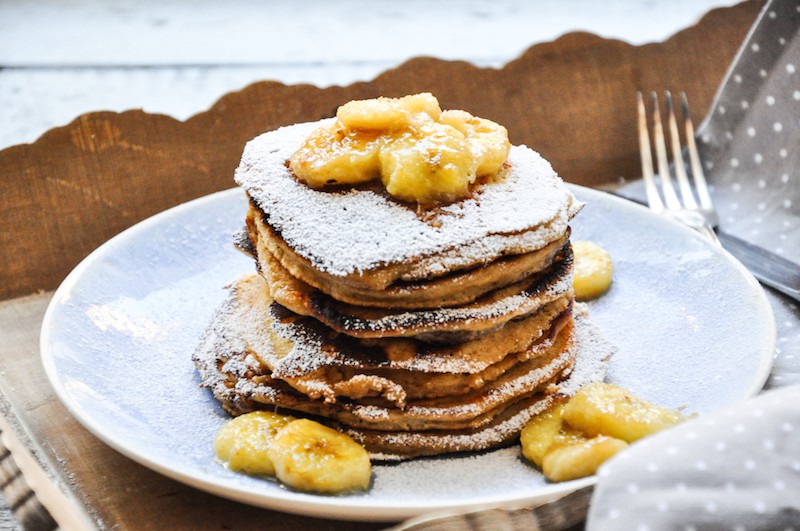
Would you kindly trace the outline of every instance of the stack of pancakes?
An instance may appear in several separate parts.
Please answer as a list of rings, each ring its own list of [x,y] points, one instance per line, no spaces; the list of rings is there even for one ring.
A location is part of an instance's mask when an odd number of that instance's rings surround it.
[[[315,191],[294,178],[286,162],[312,131],[328,121],[284,127],[248,142],[235,178],[248,194],[250,205],[239,246],[255,258],[258,272],[234,282],[223,306],[217,311],[194,357],[204,383],[231,414],[276,407],[311,416],[353,436],[376,458],[391,459],[491,448],[516,440],[524,424],[559,395],[600,377],[611,349],[574,303],[572,288],[572,256],[569,244],[569,221],[582,207],[544,159],[526,147],[513,147],[500,175],[477,185],[469,199],[423,211],[390,198],[378,185]]]

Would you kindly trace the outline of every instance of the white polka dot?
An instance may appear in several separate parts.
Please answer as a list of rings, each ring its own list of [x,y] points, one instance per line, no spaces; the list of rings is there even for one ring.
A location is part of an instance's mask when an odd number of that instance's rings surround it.
[[[727,218],[727,222],[730,223],[734,223],[736,220],[736,218],[732,216],[730,216]]]
[[[759,211],[763,211],[766,209],[766,205],[764,202],[760,202],[757,207]]]
[[[773,482],[773,486],[774,490],[781,491],[785,490],[786,486],[785,482],[779,479],[778,479]]]
[[[791,207],[792,203],[793,202],[789,199],[784,199],[782,203],[783,207],[787,209]]]
[[[758,43],[753,43],[751,46],[752,51],[757,52],[760,50],[760,47]]]
[[[783,128],[782,123],[778,122],[775,122],[773,125],[773,130],[776,132],[781,132]]]
[[[691,525],[688,525],[684,527],[684,531],[697,531],[697,529],[695,526]]]
[[[727,445],[724,441],[720,441],[714,444],[715,451],[716,450],[722,452],[726,450],[727,449]]]
[[[617,519],[620,515],[620,511],[616,509],[613,509],[609,510],[608,515],[607,515],[609,519]]]
[[[600,477],[608,477],[610,474],[607,467],[604,467],[600,469],[597,474]]]
[[[786,43],[786,39],[783,37],[779,37],[778,41],[781,46],[784,46]]]
[[[767,71],[763,69],[762,68],[759,72],[759,76],[763,78],[766,78],[767,76]]]
[[[708,465],[705,461],[701,460],[699,460],[695,462],[694,467],[695,469],[700,471],[704,471],[708,469]]]
[[[675,490],[680,493],[684,493],[687,491],[687,487],[685,483],[679,482],[681,483],[677,483],[675,487]]]
[[[651,473],[655,473],[659,471],[659,465],[655,463],[649,463],[646,467],[647,471]]]
[[[773,440],[769,439],[765,439],[762,444],[763,448],[768,451],[773,451],[775,448],[775,443]]]
[[[758,187],[762,189],[764,189],[766,186],[766,181],[763,179],[759,179],[758,182]]]
[[[776,17],[777,16],[775,11],[770,11],[768,14],[770,18],[775,19]]]
[[[668,512],[669,510],[669,504],[663,501],[659,501],[656,506],[657,510],[660,512]]]
[[[756,236],[760,234],[760,230],[758,229],[753,229],[749,232],[754,236]]]
[[[736,83],[740,83],[742,82],[742,78],[741,75],[737,74],[733,76],[735,77],[733,78]]]
[[[755,128],[751,127],[748,127],[747,132],[748,136],[753,137],[755,137],[756,132]]]
[[[650,527],[645,524],[641,524],[637,527],[637,531],[650,531]]]
[[[776,248],[775,249],[775,253],[781,255],[785,252],[783,248],[782,247],[778,247]],[[775,375],[771,377],[775,379],[776,380],[782,380],[782,376]],[[780,341],[784,341],[788,338],[781,338]]]
[[[739,160],[736,158],[732,158],[730,161],[730,165],[735,168],[739,166]]]
[[[759,514],[763,514],[766,512],[767,508],[766,503],[760,500],[754,503],[753,508],[755,512]]]
[[[783,174],[781,177],[781,181],[784,183],[788,183],[789,179],[789,178],[788,174]]]
[[[785,422],[781,424],[781,430],[788,433],[793,431],[793,426],[790,422]]]
[[[795,90],[793,93],[793,98],[796,100],[800,100],[800,90]]]
[[[781,148],[779,151],[779,155],[783,158],[785,158],[788,156],[788,152],[785,148]]]
[[[724,490],[727,492],[733,492],[737,490],[737,489],[736,485],[732,482],[731,481],[727,481],[723,486]]]
[[[706,133],[704,133],[701,139],[703,143],[709,143],[711,139],[710,134]]]
[[[746,429],[744,425],[742,424],[736,424],[734,427],[734,432],[737,433],[742,433],[746,431]]]
[[[637,484],[633,483],[629,483],[631,484],[628,484],[626,489],[628,493],[633,494],[635,494],[639,492],[639,488]]]
[[[743,464],[744,468],[748,470],[753,470],[757,467],[757,463],[752,459],[746,459]]]
[[[748,109],[749,107],[749,102],[746,100],[742,100],[741,103],[741,107],[744,109]]]
[[[710,170],[711,169],[714,167],[713,162],[709,161],[706,161],[705,165],[706,169]]]
[[[758,153],[757,152],[754,156],[754,161],[756,164],[760,164],[763,160],[763,158],[762,154]]]
[[[670,446],[666,449],[666,453],[669,455],[676,455],[678,452],[678,448],[674,446]]]
[[[769,95],[765,98],[766,103],[771,106],[774,105],[775,101],[775,99],[773,96]]]
[[[726,111],[726,108],[722,105],[721,104],[718,108],[718,110],[719,114],[724,115]]]
[[[726,131],[725,134],[725,136],[727,140],[731,140],[733,139],[733,135],[730,131]]]
[[[693,440],[697,439],[697,433],[693,431],[692,431],[685,433],[685,438],[688,440]]]
[[[785,241],[787,238],[786,234],[780,234],[779,237],[780,240]],[[792,357],[788,356],[786,356],[790,358]]]
[[[763,222],[763,218],[759,216],[757,216],[754,218],[754,222],[757,223],[761,223]]]
[[[747,531],[745,527],[741,525],[738,525],[733,528],[733,531]]]
[[[704,506],[705,511],[712,514],[717,512],[717,504],[713,502],[706,502]]]
[[[786,69],[789,74],[793,74],[795,71],[796,70],[794,65],[790,63],[786,65]]]

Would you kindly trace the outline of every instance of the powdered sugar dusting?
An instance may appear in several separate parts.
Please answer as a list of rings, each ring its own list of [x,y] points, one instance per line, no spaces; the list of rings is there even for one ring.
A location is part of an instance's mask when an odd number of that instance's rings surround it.
[[[330,121],[322,121],[285,127],[262,135],[248,142],[235,178],[266,216],[266,220],[296,252],[324,272],[342,276],[365,271],[381,266],[417,259],[419,267],[433,275],[481,261],[489,262],[511,250],[518,253],[536,250],[563,235],[570,219],[582,206],[558,177],[548,162],[525,146],[513,146],[508,158],[509,168],[498,182],[480,186],[477,196],[436,209],[436,223],[426,222],[409,208],[368,190],[333,192],[313,190],[293,177],[285,163],[311,132]]]

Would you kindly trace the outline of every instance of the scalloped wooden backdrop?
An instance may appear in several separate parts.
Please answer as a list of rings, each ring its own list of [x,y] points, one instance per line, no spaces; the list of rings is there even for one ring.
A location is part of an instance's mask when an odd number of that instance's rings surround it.
[[[705,114],[727,69],[764,2],[755,1],[712,11],[696,24],[664,42],[637,46],[584,33],[570,33],[552,42],[536,45],[502,69],[481,69],[465,62],[415,58],[369,82],[323,89],[307,85],[288,86],[265,80],[224,96],[208,110],[182,122],[166,116],[134,111],[120,113],[98,112],[80,116],[70,124],[49,131],[32,144],[14,146],[0,152],[0,188],[2,220],[0,243],[6,263],[0,270],[0,300],[55,288],[78,262],[106,240],[148,216],[188,200],[233,186],[232,176],[246,141],[258,134],[283,125],[332,116],[339,105],[353,99],[431,91],[445,108],[460,108],[506,125],[513,143],[527,145],[543,154],[566,181],[591,186],[606,184],[621,176],[632,178],[640,174],[634,107],[636,90],[686,90],[696,116]]]

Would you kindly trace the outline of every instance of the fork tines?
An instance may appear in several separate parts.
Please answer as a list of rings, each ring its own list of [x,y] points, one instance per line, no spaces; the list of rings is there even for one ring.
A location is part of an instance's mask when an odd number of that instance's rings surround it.
[[[662,122],[659,98],[656,92],[651,93],[653,112],[653,145],[663,193],[663,201],[655,182],[653,164],[644,98],[641,92],[637,93],[639,138],[643,179],[644,177],[648,202],[651,209],[660,214],[665,210],[676,212],[689,211],[702,215],[709,232],[717,224],[717,220],[697,151],[694,135],[694,129],[685,93],[681,92],[681,105],[687,150],[689,157],[691,172],[697,194],[696,199],[688,177],[671,93],[665,90],[664,96],[674,171],[680,193],[681,199],[679,199],[669,169],[663,123]]]

